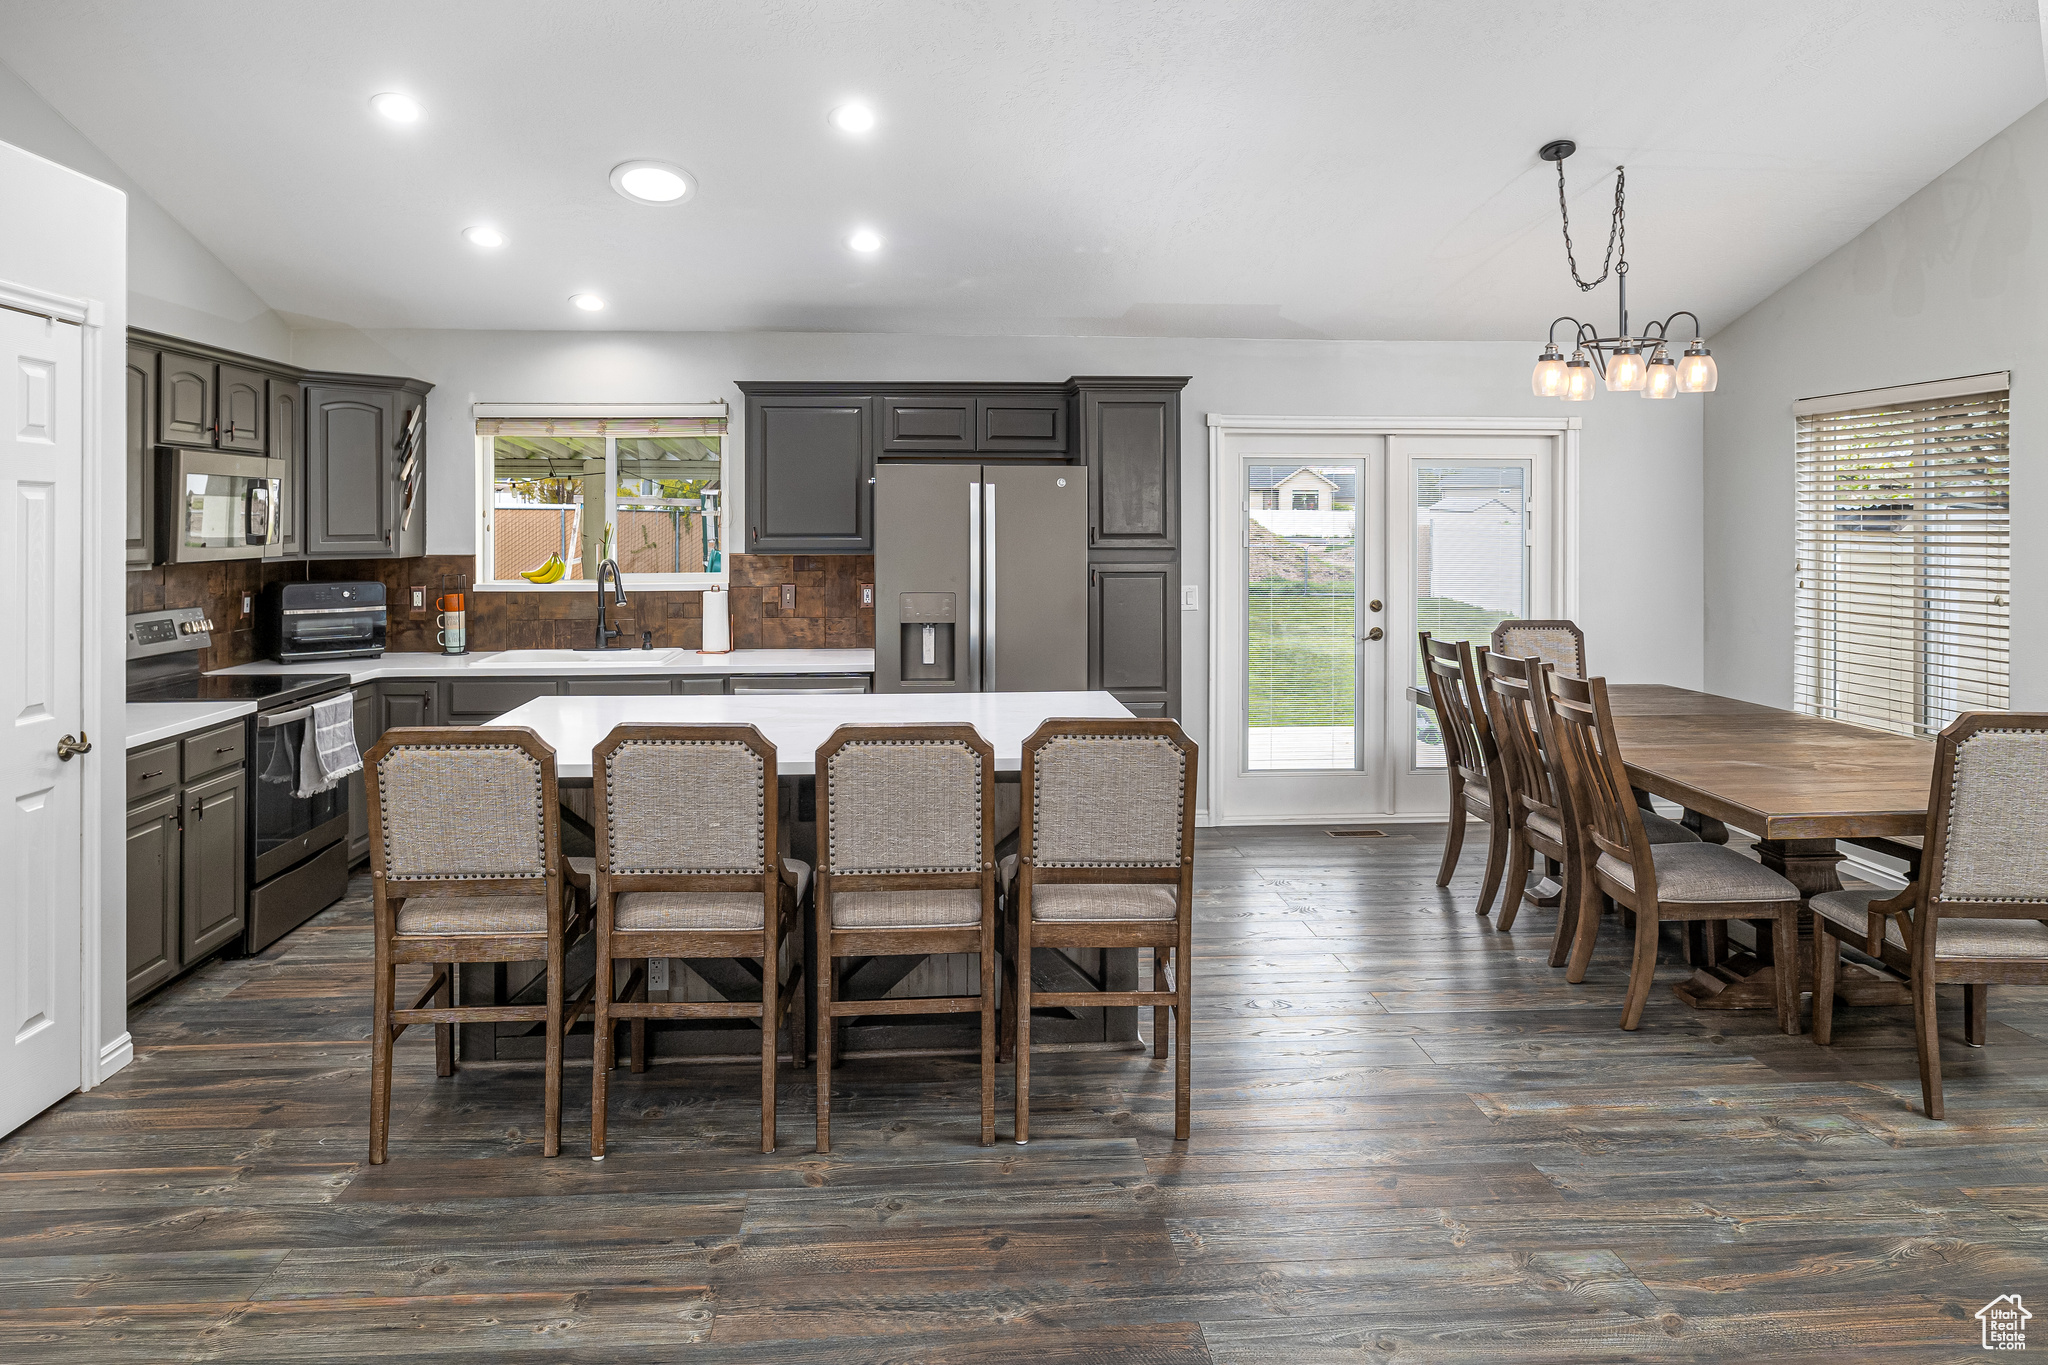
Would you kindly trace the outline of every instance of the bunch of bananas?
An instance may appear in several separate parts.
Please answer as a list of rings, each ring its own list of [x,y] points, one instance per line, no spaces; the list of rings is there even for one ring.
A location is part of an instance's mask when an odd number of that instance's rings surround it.
[[[567,564],[556,554],[551,553],[546,561],[536,568],[520,572],[520,576],[531,582],[538,584],[552,583],[562,579],[567,571]]]

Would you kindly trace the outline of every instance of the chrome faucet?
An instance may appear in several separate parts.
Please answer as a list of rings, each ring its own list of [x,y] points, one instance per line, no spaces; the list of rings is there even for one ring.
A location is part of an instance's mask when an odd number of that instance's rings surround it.
[[[623,587],[622,575],[615,560],[607,559],[599,564],[596,575],[596,583],[598,603],[598,620],[596,630],[596,649],[600,651],[608,650],[610,641],[622,633],[621,629],[608,625],[605,592],[606,576],[608,572],[616,595],[614,605],[627,605],[628,599]]]

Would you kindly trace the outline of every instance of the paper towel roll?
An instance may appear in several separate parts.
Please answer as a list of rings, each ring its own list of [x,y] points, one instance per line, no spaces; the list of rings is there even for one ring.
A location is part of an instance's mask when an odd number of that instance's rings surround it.
[[[703,627],[700,653],[719,654],[731,652],[732,648],[730,630],[729,595],[724,589],[714,587],[703,591]]]

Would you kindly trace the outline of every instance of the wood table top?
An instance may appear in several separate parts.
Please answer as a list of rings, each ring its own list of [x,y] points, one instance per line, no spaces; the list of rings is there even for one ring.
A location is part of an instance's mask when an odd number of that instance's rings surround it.
[[[1923,834],[1935,752],[1932,742],[1685,689],[1654,684],[1619,684],[1609,687],[1610,702],[1630,779],[1640,788],[1765,839],[1817,839]],[[1410,688],[1410,699],[1429,706],[1427,690]]]

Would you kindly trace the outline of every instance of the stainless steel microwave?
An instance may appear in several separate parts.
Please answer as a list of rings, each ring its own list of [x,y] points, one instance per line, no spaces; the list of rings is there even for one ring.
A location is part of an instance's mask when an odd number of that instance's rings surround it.
[[[280,557],[282,461],[216,451],[159,447],[157,451],[159,544],[164,562],[177,563]]]

